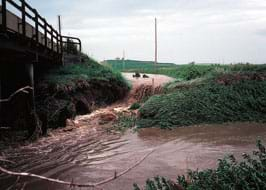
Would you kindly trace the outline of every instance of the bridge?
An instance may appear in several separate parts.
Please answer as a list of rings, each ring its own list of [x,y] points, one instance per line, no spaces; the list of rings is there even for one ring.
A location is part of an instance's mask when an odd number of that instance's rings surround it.
[[[0,8],[0,125],[3,118],[3,112],[6,112],[1,105],[1,100],[6,99],[17,90],[26,86],[30,86],[34,89],[34,81],[42,72],[42,74],[49,68],[58,65],[64,65],[64,59],[67,55],[67,47],[74,44],[81,53],[81,42],[79,38],[64,36],[50,25],[38,12],[37,10],[33,8],[24,0],[0,0],[1,3]],[[32,102],[31,103],[33,111],[34,109],[34,90],[33,89],[32,98]]]

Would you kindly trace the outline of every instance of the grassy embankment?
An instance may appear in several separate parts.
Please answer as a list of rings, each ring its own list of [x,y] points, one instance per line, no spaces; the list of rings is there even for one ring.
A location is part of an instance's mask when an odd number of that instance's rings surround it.
[[[129,90],[129,85],[119,72],[115,72],[109,68],[103,66],[91,59],[86,59],[85,63],[66,66],[62,67],[58,67],[51,70],[38,83],[36,88],[37,96],[37,108],[38,114],[42,117],[47,118],[48,127],[60,127],[65,125],[65,120],[68,118],[72,118],[78,114],[85,114],[90,112],[98,106],[109,104],[125,96]]]
[[[251,121],[262,122],[266,122],[266,69],[265,65],[243,65],[221,66],[217,65],[209,66],[209,71],[201,73],[196,70],[203,66],[191,65],[191,69],[185,74],[182,82],[176,82],[166,85],[165,90],[165,94],[151,97],[140,109],[140,117],[137,122],[140,127],[149,127],[156,126],[164,128],[168,128],[182,126],[186,126],[200,124],[206,124],[230,122],[247,122]]]
[[[155,70],[151,66],[146,66],[146,73],[159,73],[174,77],[178,80],[166,85],[164,89],[164,94],[154,96],[148,99],[139,110],[139,117],[136,124],[140,127],[156,127],[167,128],[200,124],[206,124],[230,122],[246,122],[251,121],[262,122],[266,122],[266,65],[237,64],[235,65],[202,65],[191,64],[187,65],[180,65],[168,68],[168,73],[164,68]],[[128,63],[128,71],[133,71]]]

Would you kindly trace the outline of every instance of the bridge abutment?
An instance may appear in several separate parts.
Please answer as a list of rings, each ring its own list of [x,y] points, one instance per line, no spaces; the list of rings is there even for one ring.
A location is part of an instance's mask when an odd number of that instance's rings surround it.
[[[0,125],[13,128],[19,130],[28,130],[30,136],[33,134],[36,128],[36,118],[34,118],[36,115],[35,101],[34,92],[34,64],[29,62],[25,63],[21,62],[22,63],[8,63],[0,64],[0,97],[1,101],[0,110]],[[21,91],[17,92],[18,90],[28,86],[33,90]]]

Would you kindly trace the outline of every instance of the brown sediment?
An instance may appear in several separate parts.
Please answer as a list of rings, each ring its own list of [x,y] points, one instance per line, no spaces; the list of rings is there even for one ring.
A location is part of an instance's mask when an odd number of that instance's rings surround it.
[[[2,163],[14,171],[25,171],[57,179],[82,183],[90,182],[95,183],[111,177],[115,172],[119,173],[133,165],[151,150],[156,150],[139,165],[120,178],[102,186],[102,189],[109,190],[132,190],[132,183],[144,184],[145,180],[158,175],[167,177],[174,180],[178,174],[184,174],[187,169],[203,169],[216,167],[217,159],[233,153],[239,158],[242,153],[252,151],[255,147],[256,140],[259,139],[266,141],[266,128],[265,124],[252,123],[231,123],[220,125],[203,125],[180,128],[169,130],[162,130],[157,128],[141,129],[136,132],[129,131],[122,135],[115,131],[109,131],[105,130],[112,126],[112,122],[116,113],[127,112],[130,105],[134,100],[133,95],[108,107],[99,109],[88,115],[80,116],[76,117],[75,120],[68,120],[68,128],[53,130],[48,137],[42,138],[36,142],[16,149],[6,149],[1,151],[1,156],[15,163]],[[27,182],[26,189],[33,190],[43,190],[47,189],[66,190],[70,188],[52,183],[25,178],[18,181],[16,188],[23,187],[24,182]],[[0,174],[0,187],[7,188],[14,184],[16,178]],[[104,117],[105,123],[98,125]],[[134,90],[138,86],[132,86]]]

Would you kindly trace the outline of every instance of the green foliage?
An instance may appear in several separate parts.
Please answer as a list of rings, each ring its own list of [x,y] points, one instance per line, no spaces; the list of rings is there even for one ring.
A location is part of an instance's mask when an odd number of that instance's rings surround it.
[[[129,110],[136,110],[140,108],[142,106],[138,103],[134,103],[130,106]]]
[[[114,71],[107,67],[101,65],[97,63],[97,62],[90,58],[86,58],[86,62],[81,64],[77,64],[65,66],[58,67],[53,69],[47,74],[43,80],[45,82],[51,84],[59,85],[64,86],[70,86],[74,88],[76,87],[76,82],[84,80],[84,81],[97,80],[103,80],[111,82],[117,81],[119,85],[128,87],[130,86],[128,82],[123,78],[120,72]]]
[[[129,114],[127,114],[122,113],[118,115],[118,118],[113,127],[116,130],[124,132],[125,131],[130,128],[133,128],[135,126],[136,120],[136,116],[133,114],[127,115]]]
[[[201,171],[188,171],[187,178],[183,175],[177,177],[177,181],[175,184],[172,182],[163,178],[157,177],[152,180],[147,180],[144,190],[178,190],[182,189],[187,190],[261,190],[266,189],[266,155],[265,146],[262,145],[261,141],[257,141],[257,146],[258,150],[254,151],[252,156],[247,154],[243,154],[243,161],[238,162],[233,155],[228,156],[223,159],[219,160],[219,163],[217,169],[208,169]],[[140,190],[139,186],[134,183],[134,190]]]
[[[163,128],[194,125],[195,124],[220,123],[242,121],[249,121],[266,122],[266,81],[244,81],[246,80],[229,85],[222,85],[210,80],[204,84],[190,88],[179,89],[164,95],[159,95],[151,97],[140,109],[140,117],[137,122],[137,126],[142,127],[148,127],[157,126]]]

